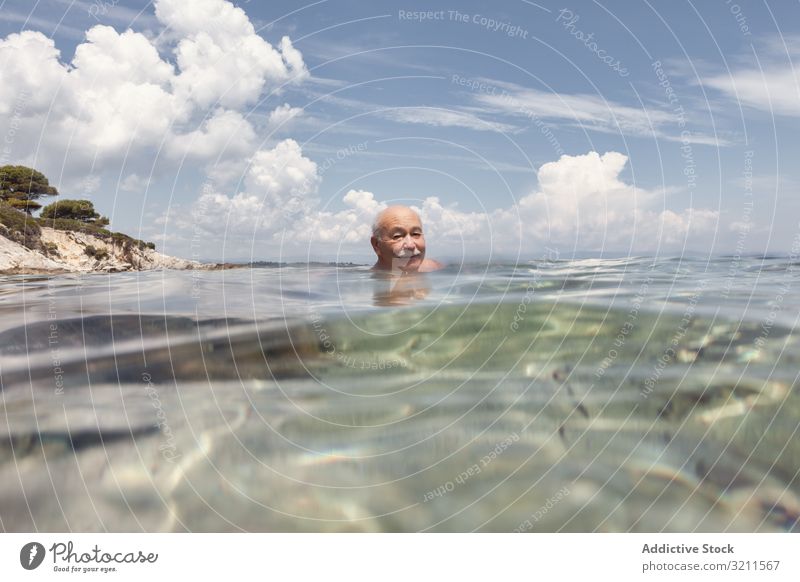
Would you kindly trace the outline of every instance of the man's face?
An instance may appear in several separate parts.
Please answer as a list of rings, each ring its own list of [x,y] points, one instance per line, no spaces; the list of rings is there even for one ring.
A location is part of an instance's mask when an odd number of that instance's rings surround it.
[[[407,208],[384,213],[380,223],[381,229],[379,237],[372,237],[372,245],[378,257],[378,261],[383,268],[408,272],[417,271],[424,260],[425,252],[425,241],[420,220],[416,213]]]

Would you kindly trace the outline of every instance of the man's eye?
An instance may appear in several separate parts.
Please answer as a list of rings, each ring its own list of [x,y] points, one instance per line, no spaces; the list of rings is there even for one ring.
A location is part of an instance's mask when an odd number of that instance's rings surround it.
[[[422,233],[420,232],[416,232],[411,235],[415,238],[419,238],[422,237]]]
[[[392,238],[395,240],[399,240],[403,238],[402,235],[396,234],[395,236],[394,234]]]

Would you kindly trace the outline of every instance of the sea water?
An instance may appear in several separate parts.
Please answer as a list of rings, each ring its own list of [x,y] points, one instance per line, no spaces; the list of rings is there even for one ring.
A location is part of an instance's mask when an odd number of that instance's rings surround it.
[[[800,529],[800,418],[798,334],[800,266],[780,257],[660,258],[601,259],[456,266],[416,277],[386,278],[361,267],[292,266],[214,271],[172,271],[81,275],[4,277],[0,282],[0,526],[5,531],[787,531]]]

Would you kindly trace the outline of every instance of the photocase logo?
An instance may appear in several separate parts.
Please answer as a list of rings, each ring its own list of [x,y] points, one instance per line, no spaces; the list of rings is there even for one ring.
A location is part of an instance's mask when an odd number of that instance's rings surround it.
[[[45,557],[45,549],[43,545],[37,542],[29,542],[23,546],[20,552],[20,562],[23,568],[27,570],[33,570],[40,566]]]

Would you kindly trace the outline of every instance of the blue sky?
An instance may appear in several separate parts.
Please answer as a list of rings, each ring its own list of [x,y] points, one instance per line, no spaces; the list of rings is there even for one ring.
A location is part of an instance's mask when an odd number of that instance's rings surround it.
[[[2,163],[26,163],[44,171],[68,198],[87,198],[112,219],[112,227],[156,242],[164,253],[212,259],[370,259],[369,221],[384,204],[404,203],[421,209],[432,256],[539,258],[554,249],[566,257],[585,252],[659,255],[787,252],[800,231],[797,129],[800,121],[800,78],[793,65],[799,54],[800,5],[787,2],[527,2],[363,2],[332,0],[315,2],[133,1],[0,1],[0,130],[6,137]]]

